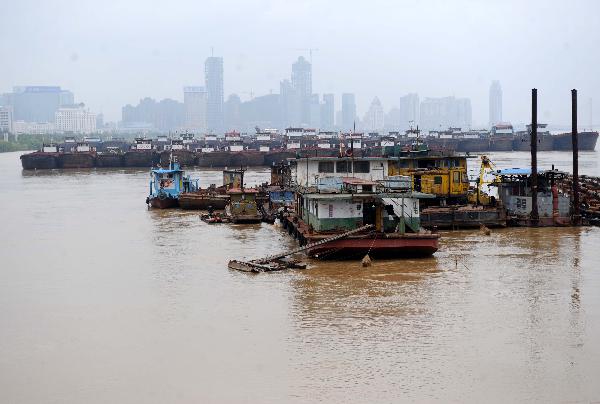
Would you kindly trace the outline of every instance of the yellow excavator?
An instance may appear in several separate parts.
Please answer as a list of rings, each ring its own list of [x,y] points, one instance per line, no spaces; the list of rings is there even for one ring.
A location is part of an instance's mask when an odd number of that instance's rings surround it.
[[[476,187],[471,189],[468,195],[468,199],[469,203],[477,205],[482,205],[487,206],[495,203],[495,198],[491,196],[482,190],[484,185],[493,183],[495,180],[486,180],[486,174],[490,173],[496,169],[496,167],[490,159],[486,155],[482,155],[481,159],[479,175],[475,182],[476,182]]]

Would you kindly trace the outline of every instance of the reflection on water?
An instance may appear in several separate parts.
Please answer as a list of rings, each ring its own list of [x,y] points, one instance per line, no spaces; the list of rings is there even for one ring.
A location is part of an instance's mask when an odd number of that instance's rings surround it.
[[[486,237],[477,231],[443,232],[440,251],[432,258],[396,261],[377,260],[367,269],[359,261],[327,262],[309,260],[309,269],[256,275],[227,270],[229,258],[257,258],[297,246],[280,227],[268,225],[209,225],[201,221],[197,212],[148,210],[144,202],[149,178],[146,170],[127,169],[21,172],[17,153],[0,155],[1,185],[6,192],[0,212],[2,260],[0,272],[0,401],[5,402],[348,402],[448,401],[463,402],[584,402],[600,400],[600,389],[595,379],[600,363],[600,274],[598,270],[600,232],[598,228],[498,229]],[[205,185],[222,181],[219,169],[191,171]],[[268,168],[248,171],[245,181],[250,185],[268,180]],[[523,166],[527,155],[495,155],[506,166]],[[582,157],[588,170],[598,166],[595,153]],[[566,166],[571,154],[564,153],[556,164]],[[558,160],[555,153],[542,154],[542,161]]]

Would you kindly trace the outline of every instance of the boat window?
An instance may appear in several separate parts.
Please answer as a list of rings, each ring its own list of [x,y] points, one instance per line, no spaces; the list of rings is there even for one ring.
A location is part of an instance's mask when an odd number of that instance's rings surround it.
[[[369,161],[355,161],[354,164],[354,172],[357,173],[369,173],[370,171],[370,165]]]
[[[350,172],[351,168],[351,163],[350,165],[348,161],[340,161],[336,162],[336,172],[339,173],[346,173]]]
[[[319,162],[318,165],[318,172],[321,173],[333,173],[334,171],[334,162],[330,162],[324,161],[326,162]]]
[[[362,191],[365,192],[372,192],[372,185],[363,185],[362,187]]]
[[[453,182],[455,183],[459,183],[460,181],[460,172],[456,171],[454,172],[453,173]]]
[[[469,183],[469,180],[466,172],[463,172],[462,178],[462,182],[465,183]]]
[[[434,184],[438,185],[442,184],[442,177],[440,176],[435,176],[434,179]]]

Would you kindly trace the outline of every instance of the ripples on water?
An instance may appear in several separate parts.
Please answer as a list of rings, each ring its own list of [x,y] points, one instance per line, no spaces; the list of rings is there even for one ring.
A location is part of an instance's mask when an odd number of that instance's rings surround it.
[[[4,196],[0,212],[2,260],[0,275],[0,402],[394,402],[405,401],[514,402],[599,401],[600,391],[595,377],[600,367],[600,283],[598,270],[600,233],[597,228],[503,229],[484,237],[476,230],[443,233],[440,250],[432,259],[377,261],[365,269],[359,261],[339,262],[310,261],[310,269],[257,275],[229,271],[225,265],[230,258],[254,258],[295,246],[295,242],[278,227],[267,225],[206,225],[195,212],[147,210],[144,204],[149,178],[145,170],[112,170],[21,172],[16,153],[0,155]],[[525,166],[527,153],[496,154],[491,157],[500,167]],[[540,153],[542,165],[552,161],[561,169],[568,168],[570,153]],[[583,173],[598,174],[596,153],[582,154]],[[221,182],[221,172],[192,171],[204,184]],[[268,179],[268,169],[248,171],[246,182],[253,185]]]

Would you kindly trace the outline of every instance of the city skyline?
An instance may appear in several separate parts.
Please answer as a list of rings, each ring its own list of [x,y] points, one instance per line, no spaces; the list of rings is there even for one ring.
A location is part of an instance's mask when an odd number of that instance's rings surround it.
[[[436,7],[410,2],[387,3],[379,1],[371,7],[354,3],[304,1],[293,4],[266,0],[259,5],[233,1],[226,4],[197,4],[193,2],[175,1],[169,7],[133,1],[123,4],[111,0],[88,7],[85,2],[66,2],[55,5],[26,1],[6,3],[3,11],[10,16],[0,28],[0,53],[9,55],[0,78],[0,91],[5,92],[20,84],[56,84],[71,90],[95,112],[104,114],[107,121],[118,121],[121,105],[132,104],[147,96],[182,100],[181,86],[202,84],[204,60],[214,52],[224,59],[224,98],[233,93],[246,100],[253,94],[276,94],[281,78],[288,75],[289,65],[300,54],[312,63],[312,87],[315,94],[333,93],[339,101],[343,92],[356,93],[357,112],[362,116],[376,95],[387,110],[397,105],[399,96],[416,92],[422,97],[469,97],[472,102],[474,124],[486,125],[489,119],[488,98],[489,83],[496,78],[503,83],[504,118],[516,123],[529,121],[529,91],[534,87],[539,90],[540,119],[563,125],[569,122],[569,90],[578,87],[583,124],[588,122],[589,99],[600,96],[600,81],[594,70],[599,57],[593,50],[600,34],[593,18],[600,14],[600,3],[587,1],[570,4],[554,1],[534,1],[525,3],[513,1],[475,3],[464,0],[448,4],[438,1]],[[262,27],[251,35],[244,35],[249,19]],[[568,30],[552,30],[547,27],[564,25],[564,21],[578,21]],[[362,29],[346,30],[349,21],[360,25]],[[594,116],[600,115],[600,102],[594,102]],[[228,15],[226,25],[214,15]],[[344,7],[345,20],[340,19],[339,7]],[[428,15],[428,24],[423,24],[422,15]],[[80,28],[85,21],[86,27],[82,36]],[[453,21],[449,30],[446,21]]]

